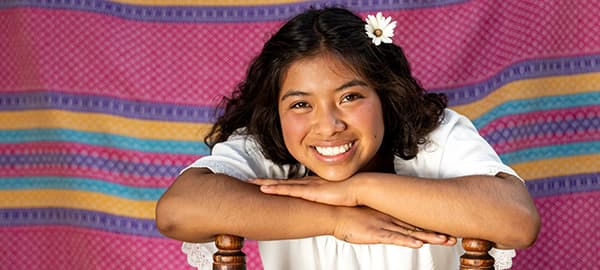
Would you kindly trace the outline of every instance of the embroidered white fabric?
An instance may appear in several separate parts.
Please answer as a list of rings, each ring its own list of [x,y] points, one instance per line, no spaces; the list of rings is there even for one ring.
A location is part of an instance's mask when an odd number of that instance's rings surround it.
[[[190,243],[184,242],[182,245],[182,250],[187,256],[187,260],[188,264],[194,267],[199,270],[212,270],[212,254],[216,251],[216,247],[213,251],[210,247],[215,245],[212,243]]]
[[[490,255],[495,258],[495,263],[494,268],[497,270],[501,270],[510,269],[512,266],[512,258],[516,256],[516,251],[513,249],[506,250],[502,249],[498,249],[492,248],[489,252]]]
[[[215,246],[211,243],[190,243],[184,242],[182,246],[182,250],[187,256],[187,263],[199,270],[212,270],[212,255],[217,249],[211,247]],[[495,260],[494,268],[497,270],[504,270],[512,268],[512,260],[516,255],[515,249],[505,250],[492,248],[489,253]]]

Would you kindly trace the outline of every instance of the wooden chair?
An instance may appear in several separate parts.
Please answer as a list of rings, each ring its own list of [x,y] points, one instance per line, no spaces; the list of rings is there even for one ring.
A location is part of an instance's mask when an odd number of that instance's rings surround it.
[[[215,242],[218,250],[213,256],[213,270],[246,270],[245,259],[245,255],[241,250],[244,243],[244,239],[238,236],[226,235],[217,235]],[[488,252],[492,247],[492,243],[486,240],[472,239],[462,239],[462,245],[465,251],[465,252],[460,258],[460,270],[475,270],[494,269],[494,258],[490,256]]]

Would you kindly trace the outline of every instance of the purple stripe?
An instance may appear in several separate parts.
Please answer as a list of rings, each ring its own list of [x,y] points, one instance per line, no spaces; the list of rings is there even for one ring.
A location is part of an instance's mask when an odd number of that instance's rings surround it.
[[[574,193],[596,191],[600,190],[600,173],[592,173],[588,174],[583,174],[571,175],[556,177],[535,180],[525,182],[530,193],[534,198],[550,196],[564,195]]]
[[[346,0],[310,1],[286,4],[243,6],[157,6],[135,5],[98,0],[9,0],[0,2],[0,8],[29,7],[55,9],[64,9],[99,13],[132,20],[159,22],[216,22],[220,23],[227,22],[233,23],[240,22],[259,22],[279,20],[285,20],[311,7],[338,6],[344,6],[356,12],[426,8],[445,6],[465,2],[465,0],[375,0]]]
[[[594,72],[600,72],[600,54],[584,56],[534,60],[517,63],[499,72],[491,78],[483,82],[456,88],[444,89],[431,89],[432,92],[439,92],[444,93],[448,96],[449,106],[455,106],[470,103],[483,98],[502,86],[515,81],[536,78]]]
[[[55,208],[17,208],[15,209],[0,209],[0,226],[46,225],[61,225],[74,226],[125,234],[152,237],[162,237],[157,230],[154,219],[142,219],[113,215],[105,213],[93,211],[77,209]]]
[[[147,176],[156,177],[175,177],[185,167],[174,165],[163,165],[157,164],[139,163],[95,157],[87,155],[58,153],[54,154],[50,153],[44,153],[42,154],[28,154],[6,155],[0,155],[0,164],[3,164],[0,168],[8,166],[11,167],[26,168],[30,166],[47,165],[65,165],[81,167],[96,168],[100,170],[105,170],[115,172],[122,174]]]
[[[566,134],[582,132],[589,132],[591,133],[600,129],[600,115],[594,115],[594,117],[586,118],[577,118],[569,120],[555,121],[550,121],[554,119],[547,119],[547,121],[529,124],[522,124],[516,123],[516,126],[496,130],[483,136],[492,145],[505,143],[508,141],[518,140],[522,138],[532,137],[538,137],[544,134],[555,134],[564,133]],[[562,137],[567,135],[558,135]]]
[[[105,96],[72,94],[56,91],[32,91],[34,92],[0,93],[0,110],[58,109],[74,111],[111,114],[138,119],[202,123],[214,123],[215,107],[211,107],[164,103],[155,103],[129,100]],[[448,97],[450,106],[454,106],[473,102],[485,97],[497,89],[511,82],[526,79],[593,72],[600,72],[600,55],[589,55],[570,58],[542,59],[518,63],[505,69],[490,79],[480,83],[456,88],[431,90],[435,92],[444,92]]]
[[[73,94],[53,91],[33,91],[31,92],[0,93],[0,110],[20,110],[43,109],[56,109],[82,112],[111,114],[131,118],[152,120],[203,123],[212,122],[214,119],[215,107],[210,107],[162,103],[154,103],[121,99],[106,96]]]

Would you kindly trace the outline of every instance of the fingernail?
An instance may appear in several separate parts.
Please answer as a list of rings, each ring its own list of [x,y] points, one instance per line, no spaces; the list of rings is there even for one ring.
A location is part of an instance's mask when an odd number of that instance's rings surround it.
[[[423,242],[418,240],[415,240],[413,243],[417,246],[422,246],[423,244]]]

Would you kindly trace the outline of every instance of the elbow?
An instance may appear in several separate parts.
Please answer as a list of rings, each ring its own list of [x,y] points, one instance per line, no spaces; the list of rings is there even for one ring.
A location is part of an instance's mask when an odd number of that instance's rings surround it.
[[[196,229],[190,221],[194,219],[190,215],[189,209],[187,209],[186,204],[182,202],[180,198],[176,197],[164,196],[158,201],[155,211],[155,221],[158,231],[165,236],[174,239],[187,242],[198,242],[203,234],[203,232]]]
[[[507,231],[511,232],[504,237],[503,241],[498,241],[496,246],[499,248],[514,249],[525,249],[533,245],[537,238],[541,225],[541,220],[537,211],[534,207],[532,210],[525,211],[518,220],[510,225],[512,229]]]
[[[530,214],[530,218],[525,227],[526,227],[522,236],[520,245],[518,248],[524,249],[529,247],[533,245],[537,239],[541,225],[541,220],[538,212],[534,208],[534,212]]]
[[[179,218],[177,218],[176,211],[174,207],[170,207],[171,202],[168,199],[162,198],[158,201],[155,212],[156,216],[155,220],[158,231],[162,234],[166,236],[171,238],[175,238],[175,233],[180,226],[181,223]]]
[[[186,204],[182,203],[180,199],[175,197],[168,197],[163,196],[158,202],[155,211],[155,221],[158,231],[163,235],[167,237],[181,241],[188,242],[197,243],[214,241],[214,235],[203,229],[208,226],[208,224],[202,224],[206,226],[198,226],[193,222],[194,218],[190,213],[196,209],[186,209]]]

